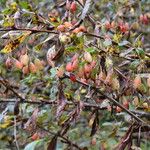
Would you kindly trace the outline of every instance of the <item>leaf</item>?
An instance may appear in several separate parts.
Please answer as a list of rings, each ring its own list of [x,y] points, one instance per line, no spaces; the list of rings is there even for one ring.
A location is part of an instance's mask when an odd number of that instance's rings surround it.
[[[24,130],[25,129],[29,131],[33,131],[36,127],[36,123],[38,115],[39,110],[40,109],[36,108],[33,113],[32,115],[25,124],[24,126]]]
[[[31,32],[29,31],[27,32],[16,39],[12,41],[9,41],[6,45],[1,51],[1,53],[10,53],[11,52],[19,46]]]
[[[56,150],[57,142],[57,135],[55,135],[50,142],[48,146],[47,150]]]
[[[92,0],[86,0],[86,2],[83,9],[81,16],[81,19],[82,21],[85,17],[90,7],[91,1]]]
[[[61,116],[66,105],[66,101],[67,101],[65,96],[64,93],[61,82],[59,86],[59,91],[58,104],[56,115],[56,118],[59,118]]]
[[[54,56],[55,58],[56,53],[55,49],[55,45],[53,46],[48,50],[47,55],[47,61],[50,66],[54,67],[55,66],[55,62],[53,60]]]
[[[42,143],[43,141],[43,139],[39,139],[41,140],[37,140],[28,144],[24,149],[25,150],[35,150],[36,146]]]
[[[145,57],[145,53],[143,49],[142,48],[138,48],[137,47],[136,52],[141,58],[144,58]]]
[[[95,116],[94,123],[93,121],[92,128],[90,136],[93,136],[96,132],[98,127],[99,121],[98,115],[98,111],[96,111]]]

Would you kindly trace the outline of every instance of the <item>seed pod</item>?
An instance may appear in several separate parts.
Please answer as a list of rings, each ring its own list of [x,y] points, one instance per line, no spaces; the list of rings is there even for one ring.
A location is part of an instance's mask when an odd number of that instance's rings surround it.
[[[29,74],[29,67],[28,66],[24,66],[22,70],[23,74],[25,75]]]
[[[23,63],[17,60],[15,60],[15,67],[18,69],[22,69],[23,67]]]
[[[119,113],[123,110],[121,108],[117,106],[116,108],[116,112]]]
[[[81,31],[80,30],[79,28],[76,28],[71,32],[77,34]]]
[[[42,70],[44,67],[43,63],[42,62],[42,61],[37,58],[34,60],[35,67],[36,65],[37,70]]]
[[[139,105],[139,101],[138,97],[135,97],[132,102],[134,106],[138,107],[137,106]]]
[[[40,139],[39,138],[39,137],[38,133],[34,133],[31,138],[33,141]]]
[[[72,24],[69,22],[64,22],[64,27],[67,29],[72,27]]]
[[[33,65],[35,64],[31,62],[29,65],[29,69],[31,73],[36,73],[37,71],[37,69],[35,65]]]
[[[80,26],[79,28],[80,32],[86,32],[86,28],[84,26]]]
[[[134,80],[133,82],[133,86],[135,89],[139,89],[142,83],[141,78],[139,75],[137,75]]]
[[[8,57],[5,62],[5,65],[7,68],[11,68],[13,63],[11,59],[9,58],[11,57]]]
[[[70,62],[68,63],[67,63],[66,67],[66,71],[71,72],[73,71],[72,63]]]
[[[77,58],[72,64],[73,70],[76,70],[78,68],[78,64],[79,62]]]
[[[73,13],[77,10],[77,6],[75,0],[73,3],[72,1],[70,8],[70,12]]]
[[[58,31],[64,32],[65,30],[65,26],[63,25],[59,25],[57,28]]]
[[[20,57],[20,62],[24,65],[28,65],[29,60],[29,56],[26,54],[22,55]]]

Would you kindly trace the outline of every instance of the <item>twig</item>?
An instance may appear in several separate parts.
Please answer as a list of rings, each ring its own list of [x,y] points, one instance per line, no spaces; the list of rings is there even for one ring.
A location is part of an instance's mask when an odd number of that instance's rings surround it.
[[[57,32],[48,30],[43,30],[39,29],[41,30],[36,29],[26,28],[11,28],[3,29],[4,28],[0,29],[0,31],[31,31],[33,33],[44,32],[48,33],[59,34]]]
[[[98,93],[99,93],[103,96],[108,99],[119,107],[126,112],[131,116],[137,121],[140,123],[146,124],[147,123],[138,117],[136,115],[126,108],[116,100],[108,95],[102,92],[100,89],[88,84],[84,82],[81,82],[81,81],[77,79],[76,82],[85,86],[85,87],[89,87],[90,85],[91,89],[93,89]],[[66,74],[65,73],[65,78],[69,78],[70,80],[70,75]]]
[[[6,79],[5,79],[1,76],[2,79],[0,79],[0,83],[1,83],[8,89],[14,93],[19,99],[23,101],[24,100],[25,100],[23,97],[18,94],[19,93],[15,91]]]
[[[66,141],[66,143],[73,146],[79,150],[82,150],[79,146],[68,139],[60,134],[58,133],[60,132],[56,133],[55,133],[42,127],[38,125],[39,128],[53,135],[58,135],[58,137],[59,137]]]
[[[20,150],[17,139],[17,135],[16,124],[16,116],[14,116],[14,139],[16,144],[17,150]]]

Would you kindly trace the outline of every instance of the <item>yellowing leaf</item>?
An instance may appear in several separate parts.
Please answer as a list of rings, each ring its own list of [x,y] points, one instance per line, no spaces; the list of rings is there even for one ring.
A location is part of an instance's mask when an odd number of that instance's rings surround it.
[[[25,33],[17,38],[13,41],[8,42],[6,46],[1,50],[1,53],[10,53],[11,52],[19,46],[31,32],[29,31]]]

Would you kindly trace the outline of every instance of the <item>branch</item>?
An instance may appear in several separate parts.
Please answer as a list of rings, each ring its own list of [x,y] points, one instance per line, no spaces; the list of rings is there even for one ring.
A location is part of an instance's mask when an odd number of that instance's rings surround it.
[[[55,133],[42,127],[38,125],[39,128],[55,136],[56,135],[61,138],[65,141],[66,141],[66,143],[73,146],[79,150],[82,150],[79,146],[71,141],[67,138],[61,135],[61,133],[60,135],[58,131],[58,133]]]
[[[116,100],[108,95],[102,92],[100,89],[93,86],[84,82],[81,82],[81,81],[77,79],[76,82],[80,84],[81,84],[86,87],[90,87],[91,89],[96,90],[94,91],[100,94],[106,98],[108,99],[119,107],[126,112],[131,116],[137,121],[144,124],[148,124],[147,123],[138,117],[136,115],[126,108]],[[67,74],[66,73],[64,78],[69,78],[70,80],[70,75]]]
[[[47,30],[36,29],[26,28],[11,28],[3,29],[4,28],[0,29],[0,31],[31,31],[33,33],[44,32],[49,33],[58,34],[58,32]]]

